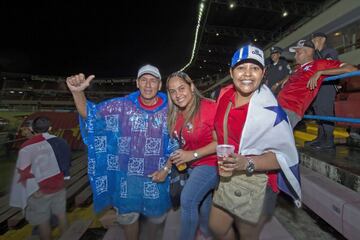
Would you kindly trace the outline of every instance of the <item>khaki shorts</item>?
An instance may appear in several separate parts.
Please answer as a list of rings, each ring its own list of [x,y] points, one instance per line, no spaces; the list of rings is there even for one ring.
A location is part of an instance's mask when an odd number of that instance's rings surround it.
[[[122,225],[129,225],[134,223],[139,219],[140,215],[139,213],[134,212],[132,213],[122,214],[118,214],[117,217],[117,222]],[[160,224],[166,219],[167,213],[166,213],[161,216],[157,217],[147,217],[147,220],[154,224]]]
[[[50,220],[52,214],[56,215],[65,214],[66,210],[66,191],[67,190],[63,189],[55,193],[49,194],[44,194],[38,198],[34,194],[28,198],[28,205],[25,210],[26,220],[32,225],[38,225]]]

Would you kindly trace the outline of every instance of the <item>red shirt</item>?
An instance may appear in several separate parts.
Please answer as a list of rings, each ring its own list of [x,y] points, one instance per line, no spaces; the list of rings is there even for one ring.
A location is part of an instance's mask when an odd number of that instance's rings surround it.
[[[214,119],[216,112],[217,106],[216,102],[212,101],[209,99],[202,99],[200,104],[200,108],[199,112],[196,116],[192,124],[188,124],[188,126],[184,126],[184,116],[181,114],[178,115],[173,134],[179,136],[181,131],[181,136],[183,144],[182,149],[187,150],[195,150],[203,147],[207,145],[213,141],[212,132],[214,129]],[[191,167],[194,167],[202,165],[217,166],[217,162],[216,155],[212,154],[204,157],[201,157],[197,160],[191,163]]]
[[[321,76],[318,81],[318,86],[313,90],[307,89],[307,84],[311,76],[313,76],[317,71],[327,69],[337,68],[341,65],[340,61],[336,60],[331,60],[319,59],[302,65],[295,70],[293,74],[291,74],[288,81],[280,92],[277,99],[280,105],[284,108],[295,112],[298,116],[302,117],[309,106],[316,96],[323,80],[326,76]]]
[[[230,110],[228,118],[228,144],[235,146],[235,153],[238,153],[239,151],[240,142],[243,129],[247,116],[249,104],[246,104],[235,108],[235,91],[236,91],[234,87],[231,88],[227,87],[228,89],[223,94],[218,101],[218,107],[214,123],[215,129],[216,131],[218,144],[224,144],[224,139],[223,124],[226,110],[229,102],[232,102],[232,107]],[[268,172],[268,184],[274,192],[278,192],[277,181],[277,172]]]
[[[229,102],[232,102],[232,107],[229,113],[228,120],[228,144],[235,146],[235,152],[238,152],[240,140],[243,128],[246,118],[249,104],[246,104],[239,107],[235,107],[235,88],[231,88],[225,92],[219,101],[217,112],[215,119],[215,124],[214,122],[217,138],[218,144],[224,144],[224,138],[223,125],[225,113]]]
[[[143,102],[141,97],[139,95],[138,99],[141,106],[143,108],[146,110],[153,110],[160,106],[163,102],[162,98],[158,97],[157,96],[157,100],[155,104],[151,106],[145,105]]]

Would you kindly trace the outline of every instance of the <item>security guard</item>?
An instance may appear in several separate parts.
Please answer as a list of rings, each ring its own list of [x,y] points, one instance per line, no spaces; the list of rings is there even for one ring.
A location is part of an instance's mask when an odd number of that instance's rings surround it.
[[[275,95],[276,94],[280,91],[280,89],[281,81],[291,74],[291,69],[288,63],[285,59],[280,58],[281,54],[283,50],[280,47],[274,46],[272,47],[271,48],[271,59],[270,63],[266,66],[266,69],[265,82],[268,87],[271,88]]]
[[[314,109],[314,114],[324,116],[334,116],[334,104],[337,91],[334,82],[324,82],[321,86],[319,90],[318,94],[314,101],[312,105],[313,111]],[[334,122],[318,121],[318,136],[314,141],[306,142],[305,146],[317,149],[331,149],[335,147],[333,135],[334,126]],[[317,32],[312,34],[311,39],[315,46],[315,50],[314,59],[319,59],[338,60],[338,54],[336,50],[332,48],[326,46],[327,35],[321,32]]]
[[[326,43],[327,37],[327,35],[321,32],[317,32],[312,34],[312,38],[311,39],[314,44],[315,48],[315,54],[314,59],[320,59],[337,60],[338,58],[338,53],[335,49],[328,47]]]

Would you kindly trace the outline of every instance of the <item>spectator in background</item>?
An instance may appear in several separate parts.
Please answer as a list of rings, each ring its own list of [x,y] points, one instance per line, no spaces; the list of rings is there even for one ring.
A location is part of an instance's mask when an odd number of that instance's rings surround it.
[[[279,103],[287,113],[292,127],[294,128],[303,117],[305,112],[316,96],[322,83],[322,80],[327,76],[341,74],[357,70],[354,66],[346,63],[342,63],[337,60],[326,60],[324,59],[314,60],[315,47],[312,41],[304,40],[299,40],[296,46],[289,48],[290,52],[295,52],[295,58],[296,62],[299,66],[289,77],[284,79],[282,83],[284,86],[279,93],[278,98]]]
[[[314,114],[324,116],[334,116],[334,103],[336,95],[336,87],[333,80],[329,82],[324,82],[321,86],[317,95],[312,105]],[[328,148],[332,148],[335,146],[334,143],[333,133],[334,127],[334,122],[322,121],[318,121],[318,134],[316,139],[312,141],[305,143],[305,146],[316,148],[320,148],[324,149]],[[336,50],[328,47],[326,43],[327,35],[321,32],[316,33],[312,34],[312,42],[314,43],[315,49],[314,59],[338,60],[338,54]]]
[[[286,60],[280,57],[283,50],[282,48],[275,46],[271,48],[271,52],[270,58],[271,56],[271,61],[267,66],[266,64],[265,82],[266,84],[276,96],[280,89],[280,80],[282,80],[291,74],[291,70],[290,66]]]
[[[22,144],[17,161],[10,197],[10,206],[19,207],[25,210],[25,216],[31,225],[38,226],[40,234],[40,240],[51,239],[51,233],[50,220],[52,213],[58,218],[60,231],[63,233],[67,227],[66,214],[66,193],[64,183],[64,176],[68,173],[71,159],[71,154],[69,145],[62,139],[48,133],[51,127],[49,119],[45,117],[39,117],[33,120],[31,129],[34,135]]]
[[[159,69],[151,65],[145,65],[138,70],[136,83],[139,90],[124,97],[111,99],[97,104],[87,101],[84,92],[94,78],[94,74],[86,78],[83,73],[68,77],[66,81],[72,94],[79,113],[82,117],[80,121],[83,140],[88,146],[88,172],[93,192],[94,207],[97,212],[112,205],[118,212],[118,221],[123,227],[127,240],[139,239],[139,219],[140,215],[146,216],[151,224],[151,231],[148,235],[148,239],[156,239],[156,231],[158,226],[163,223],[171,206],[169,191],[169,179],[168,174],[172,165],[168,158],[172,148],[176,146],[169,138],[167,127],[167,98],[165,94],[159,92],[162,84]]]
[[[315,52],[314,59],[321,59],[334,60],[338,60],[338,52],[334,49],[327,46],[327,35],[321,32],[315,32],[317,33],[313,33],[311,37],[311,40],[314,44],[315,48]]]
[[[19,132],[20,132],[21,137],[24,137],[28,139],[30,138],[34,135],[31,125],[32,127],[32,120],[26,120],[22,127],[21,127]]]

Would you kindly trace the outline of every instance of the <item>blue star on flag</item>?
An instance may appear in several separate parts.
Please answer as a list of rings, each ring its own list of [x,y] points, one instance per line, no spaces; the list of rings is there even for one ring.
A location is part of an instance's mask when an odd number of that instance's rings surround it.
[[[280,123],[284,120],[288,123],[289,123],[288,120],[286,112],[278,105],[279,106],[273,106],[265,107],[265,109],[267,109],[276,113],[276,117],[275,122],[273,126],[274,127]]]

